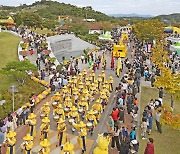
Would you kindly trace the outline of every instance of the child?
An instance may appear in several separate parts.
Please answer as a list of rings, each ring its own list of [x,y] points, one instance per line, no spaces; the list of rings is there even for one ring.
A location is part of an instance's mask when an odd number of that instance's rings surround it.
[[[121,132],[122,136],[122,140],[125,141],[126,141],[126,138],[128,135],[127,129],[129,129],[125,126],[123,126]]]
[[[142,138],[143,140],[146,139],[146,134],[148,123],[146,118],[143,118],[142,121],[141,127],[142,131],[142,135],[143,137]]]
[[[136,134],[135,127],[132,127],[132,129],[130,133],[130,139],[131,141],[136,139]]]

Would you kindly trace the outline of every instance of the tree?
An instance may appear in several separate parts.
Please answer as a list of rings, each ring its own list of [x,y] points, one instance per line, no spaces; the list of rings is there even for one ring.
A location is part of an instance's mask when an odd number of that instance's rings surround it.
[[[172,74],[170,69],[165,67],[161,67],[161,76],[155,76],[156,80],[154,84],[155,86],[159,88],[161,87],[170,94],[171,94],[171,107],[174,108],[174,98],[179,98],[180,94],[180,74]]]
[[[82,23],[77,23],[75,24],[76,23],[72,24],[71,28],[70,26],[70,31],[74,32],[76,36],[77,35],[84,35],[88,34],[89,29],[88,26]]]
[[[164,24],[155,19],[151,19],[153,20],[145,20],[137,22],[134,27],[134,31],[137,37],[142,41],[150,41],[152,42],[154,40],[159,41],[157,40],[162,40],[162,36],[164,29]]]
[[[28,61],[9,62],[6,66],[6,67],[1,69],[0,72],[2,74],[6,75],[10,77],[12,77],[17,80],[18,84],[22,86],[23,85],[26,83],[26,80],[28,76],[28,71],[35,71],[37,70],[36,66],[30,63],[30,61],[26,60]]]

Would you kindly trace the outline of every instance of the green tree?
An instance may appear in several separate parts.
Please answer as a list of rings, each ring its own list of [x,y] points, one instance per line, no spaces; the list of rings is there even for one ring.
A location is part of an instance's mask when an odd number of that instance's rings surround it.
[[[70,31],[75,33],[75,35],[84,35],[88,34],[89,29],[88,26],[83,23],[77,23],[75,24],[76,23],[72,24],[71,29],[70,27]]]
[[[13,78],[17,80],[18,84],[22,86],[23,85],[25,84],[28,77],[28,71],[35,71],[37,70],[36,66],[30,63],[30,61],[26,60],[28,61],[15,62],[17,61],[13,62],[9,62],[6,66],[7,67],[2,68],[0,71],[0,73],[8,76]]]
[[[137,37],[142,41],[150,41],[152,42],[154,40],[159,41],[157,40],[162,40],[162,36],[164,29],[164,24],[155,19],[151,19],[153,20],[147,20],[139,21],[135,24],[134,29],[134,31]]]

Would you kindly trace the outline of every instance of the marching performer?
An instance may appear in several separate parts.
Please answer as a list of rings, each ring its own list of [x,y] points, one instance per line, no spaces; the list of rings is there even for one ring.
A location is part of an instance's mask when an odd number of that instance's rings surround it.
[[[77,105],[78,101],[79,95],[78,96],[79,93],[77,88],[73,88],[72,91],[73,89],[72,101],[73,105]]]
[[[114,77],[110,76],[108,81],[109,87],[109,91],[112,92],[113,90],[113,78]]]
[[[82,149],[82,153],[85,153],[86,151],[86,135],[87,137],[86,123],[85,125],[83,121],[79,121],[81,122],[79,124],[73,123],[73,126],[78,130],[79,134],[79,136],[77,140],[78,143],[80,148]]]
[[[102,83],[105,83],[106,77],[105,73],[104,72],[103,70],[100,75],[102,79]]]
[[[92,123],[92,127],[90,129],[91,135],[93,133],[94,129],[97,124],[97,121],[95,116],[93,110],[91,110],[87,113],[86,117],[86,121]]]
[[[42,149],[40,149],[38,154],[50,154],[50,150],[49,145],[50,147],[50,142],[46,139],[44,139],[44,140],[40,142],[41,148]]]
[[[72,143],[68,142],[66,142],[63,147],[63,149],[60,154],[74,154],[74,150],[72,149],[74,149],[74,145]]]
[[[94,149],[93,154],[108,154],[108,149],[111,138],[110,137],[107,133],[103,133],[105,134],[98,134],[98,146]]]
[[[40,108],[42,109],[40,109],[43,114],[44,112],[45,117],[48,117],[50,110],[49,104],[50,106],[49,102],[47,102],[43,105],[44,106]]]
[[[82,94],[84,86],[82,82],[79,82],[78,87],[80,93]]]
[[[43,122],[40,127],[41,132],[41,136],[40,140],[43,140],[48,138],[48,134],[50,130],[50,119],[49,121],[48,117],[44,117],[46,118],[42,119],[42,123]]]
[[[84,69],[82,74],[83,76],[83,82],[86,81],[87,73],[86,69]]]
[[[7,145],[6,154],[16,154],[15,147],[16,140],[15,135],[16,137],[16,132],[12,131],[9,131],[9,132],[6,136],[5,144]]]
[[[103,111],[102,106],[100,103],[100,101],[101,100],[97,99],[95,104],[93,104],[92,108],[96,117],[96,118],[98,122],[100,118]]]
[[[20,145],[21,148],[24,152],[24,154],[32,154],[33,142],[33,138],[34,137],[30,136],[30,134],[28,134],[23,138],[24,142]]]
[[[69,114],[70,120],[69,118],[70,123],[72,121],[76,123],[80,120],[79,115],[77,111],[77,108],[74,106],[73,105]],[[75,128],[72,128],[73,133],[75,130]]]
[[[116,74],[118,78],[120,75],[121,67],[122,69],[121,62],[121,58],[119,56],[118,61],[117,67],[116,70]]]
[[[63,146],[63,145],[66,141],[66,132],[67,128],[66,127],[65,120],[61,118],[60,118],[58,122],[58,136],[59,144],[58,142],[59,148],[60,146],[62,150]]]
[[[73,84],[73,88],[75,88],[77,86],[78,82],[77,78],[78,77],[74,76],[72,78],[73,83],[71,84]]]
[[[70,97],[69,96],[65,98],[64,106],[65,108],[64,107],[65,116],[68,117],[69,116],[70,108],[72,107],[72,103]]]
[[[54,117],[57,116],[58,116],[57,122],[58,121],[60,117],[61,118],[65,119],[65,116],[64,111],[62,105],[63,104],[59,104],[56,109],[53,110],[53,113]]]
[[[78,110],[81,115],[81,118],[84,119],[85,114],[88,109],[88,103],[85,101],[84,96],[78,104]]]
[[[60,95],[59,91],[58,93],[57,91],[51,98],[52,101],[58,102],[62,102]]]
[[[99,74],[97,79],[98,81],[98,89],[100,90],[102,83],[102,79],[101,74]]]
[[[36,121],[37,123],[36,119],[36,115],[33,113],[31,113],[28,117],[27,121],[26,119],[26,124],[28,124],[28,134],[29,132],[31,136],[35,137],[36,135]]]
[[[104,111],[105,107],[106,106],[108,101],[108,97],[107,97],[105,92],[103,90],[100,94],[101,103],[103,111]]]

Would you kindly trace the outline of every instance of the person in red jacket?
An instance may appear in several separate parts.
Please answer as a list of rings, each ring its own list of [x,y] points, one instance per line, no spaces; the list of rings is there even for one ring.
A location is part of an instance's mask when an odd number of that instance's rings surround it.
[[[149,140],[146,147],[144,154],[154,154],[154,146],[153,142],[154,142],[153,138],[149,138]]]
[[[115,123],[117,124],[118,120],[118,116],[119,112],[118,108],[113,108],[112,115],[112,117]]]

